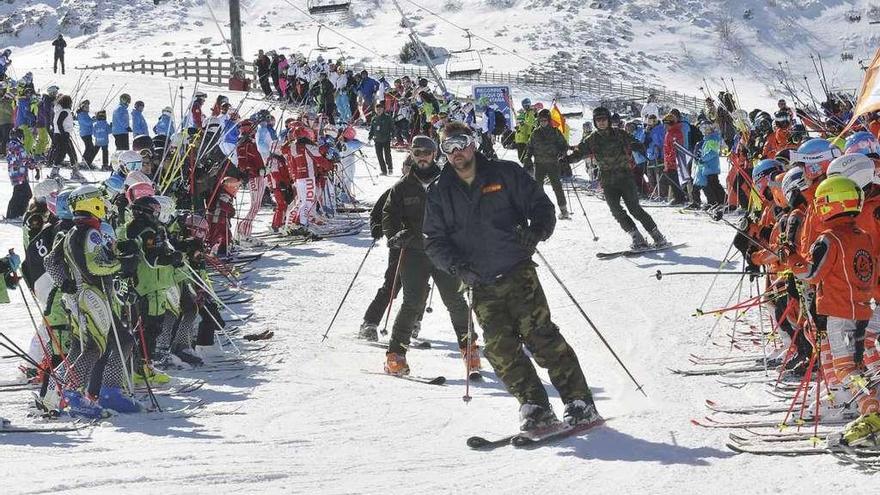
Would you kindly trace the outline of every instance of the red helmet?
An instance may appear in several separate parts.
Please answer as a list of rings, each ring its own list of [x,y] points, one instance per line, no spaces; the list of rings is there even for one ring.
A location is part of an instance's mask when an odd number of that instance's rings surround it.
[[[314,135],[313,131],[309,128],[304,126],[298,126],[293,129],[293,135],[295,139],[300,139],[305,138],[310,140],[314,140]]]
[[[345,129],[342,134],[343,138],[348,141],[353,140],[356,138],[356,131],[353,126],[348,125]]]

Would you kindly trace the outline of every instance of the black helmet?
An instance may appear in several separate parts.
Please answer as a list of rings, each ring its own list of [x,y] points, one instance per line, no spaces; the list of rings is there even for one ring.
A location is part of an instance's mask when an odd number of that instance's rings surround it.
[[[593,120],[594,126],[597,118],[604,118],[609,121],[610,125],[611,117],[611,113],[607,108],[603,107],[596,107],[593,111]]]
[[[131,206],[131,209],[134,216],[143,216],[153,220],[158,220],[158,217],[161,211],[161,205],[153,196],[146,196],[137,199]]]
[[[537,115],[537,119],[539,120],[544,119],[551,119],[551,114],[550,110],[545,108],[545,109],[540,110]]]

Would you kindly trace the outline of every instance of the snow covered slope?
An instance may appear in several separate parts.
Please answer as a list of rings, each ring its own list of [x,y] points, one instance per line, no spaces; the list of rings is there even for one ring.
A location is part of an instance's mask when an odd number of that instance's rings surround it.
[[[600,199],[580,196],[600,239],[593,243],[578,207],[572,221],[560,222],[553,237],[539,247],[603,333],[644,386],[649,398],[641,397],[543,266],[538,269],[556,322],[577,353],[608,424],[588,435],[528,452],[506,448],[490,453],[469,451],[464,442],[470,434],[499,435],[512,432],[517,426],[517,405],[491,373],[485,383],[471,387],[472,402],[464,404],[463,368],[442,303],[435,296],[432,313],[425,315],[422,335],[436,342],[432,351],[411,350],[409,358],[415,374],[447,376],[447,386],[435,387],[364,373],[381,371],[385,351],[354,340],[364,309],[380,284],[386,263],[384,246],[378,246],[370,256],[326,342],[320,340],[370,241],[367,234],[275,250],[258,263],[247,285],[255,291],[255,300],[241,309],[257,314],[243,329],[246,333],[272,329],[276,335],[265,350],[253,353],[246,369],[195,375],[209,381],[204,388],[180,399],[160,398],[166,408],[202,399],[208,405],[194,417],[157,419],[150,415],[124,416],[79,434],[0,436],[2,494],[190,493],[439,493],[566,493],[586,491],[596,494],[663,493],[808,493],[821,483],[824,489],[839,493],[873,481],[828,457],[775,458],[735,455],[724,447],[727,431],[697,429],[688,419],[705,415],[704,398],[737,405],[768,401],[760,387],[724,388],[712,377],[684,378],[670,374],[666,368],[687,366],[688,353],[723,354],[725,350],[703,342],[713,319],[691,317],[710,281],[696,276],[653,278],[655,270],[716,270],[729,245],[733,232],[723,225],[665,208],[650,211],[670,240],[690,244],[684,249],[632,259],[596,260],[595,252],[619,249],[629,242]],[[126,82],[154,109],[165,103],[168,82],[158,78],[111,73],[92,87],[87,97],[98,101],[112,85]],[[0,329],[25,346],[31,334],[31,322],[17,291],[3,308]],[[0,394],[0,414],[24,424],[28,392],[4,392]],[[355,188],[364,200],[374,200],[394,179],[381,176],[374,185],[363,164],[359,167]],[[733,290],[736,277],[721,277],[705,308],[722,306]],[[0,253],[20,244],[20,230],[0,223]],[[14,360],[0,359],[0,381],[15,377]],[[11,192],[7,177],[0,173],[0,205],[5,206]],[[264,230],[270,219],[265,209],[255,230]],[[77,76],[69,74],[60,85],[71,87]],[[731,325],[725,320],[715,334],[722,336]],[[555,393],[550,395],[557,410],[562,407]],[[37,70],[38,81],[52,76]]]
[[[782,94],[778,87],[780,62],[789,64],[784,70],[799,84],[809,75],[814,93],[821,93],[808,55],[815,52],[823,57],[826,75],[832,87],[856,88],[861,78],[858,61],[871,58],[880,40],[871,21],[880,19],[880,8],[870,1],[766,0],[723,1],[719,0],[608,0],[587,2],[568,0],[449,0],[434,2],[400,0],[427,44],[449,50],[466,48],[465,27],[484,39],[473,39],[474,48],[480,50],[487,71],[562,71],[603,78],[610,76],[627,82],[652,81],[689,94],[699,95],[704,76],[712,93],[735,86],[746,106],[766,104]],[[67,0],[46,1],[12,0],[0,5],[0,45],[18,46],[17,57],[34,56],[39,63],[51,63],[51,40],[59,30],[73,36],[68,55],[69,63],[83,65],[106,61],[203,55],[222,56],[228,51],[211,17],[210,6],[226,30],[227,8],[223,0],[170,0],[155,6],[150,2]],[[389,1],[353,0],[351,14],[319,17],[321,21],[364,46],[359,46],[325,29],[322,44],[339,47],[353,60],[384,64],[396,62],[407,32],[399,25],[400,15]],[[248,58],[260,48],[308,54],[316,44],[317,22],[302,12],[306,5],[304,0],[243,0],[244,51]],[[429,8],[436,16],[416,6]]]

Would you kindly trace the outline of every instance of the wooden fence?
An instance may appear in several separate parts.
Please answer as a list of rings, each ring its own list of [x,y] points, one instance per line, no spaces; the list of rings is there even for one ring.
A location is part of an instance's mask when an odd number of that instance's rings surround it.
[[[466,80],[478,83],[514,85],[524,87],[554,90],[559,96],[581,96],[598,99],[625,100],[643,100],[653,94],[662,104],[697,113],[703,106],[703,99],[659,87],[592,78],[547,74],[510,73],[483,71],[481,73],[459,78],[447,78],[455,80]],[[232,59],[203,57],[199,58],[181,58],[163,61],[141,60],[103,64],[77,68],[88,70],[107,70],[129,72],[195,80],[205,84],[225,85],[233,72]],[[431,78],[427,68],[408,65],[357,65],[353,68],[357,70],[365,69],[372,74],[381,72],[390,77],[396,78],[404,76]],[[244,61],[241,67],[249,78],[255,79],[254,63]]]

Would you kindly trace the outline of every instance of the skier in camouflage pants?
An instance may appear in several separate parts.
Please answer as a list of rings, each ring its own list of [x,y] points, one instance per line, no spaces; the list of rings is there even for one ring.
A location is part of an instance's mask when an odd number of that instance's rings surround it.
[[[556,421],[547,395],[533,365],[523,350],[524,344],[539,365],[548,369],[551,380],[565,404],[564,420],[570,424],[600,420],[576,355],[550,318],[550,311],[531,257],[538,243],[549,238],[555,227],[554,207],[540,186],[516,163],[490,159],[475,151],[475,141],[467,126],[455,121],[444,126],[440,148],[450,161],[437,180],[429,187],[424,226],[425,248],[434,265],[459,277],[472,291],[474,309],[484,333],[485,355],[506,387],[520,402],[521,429],[528,431],[548,425]]]

